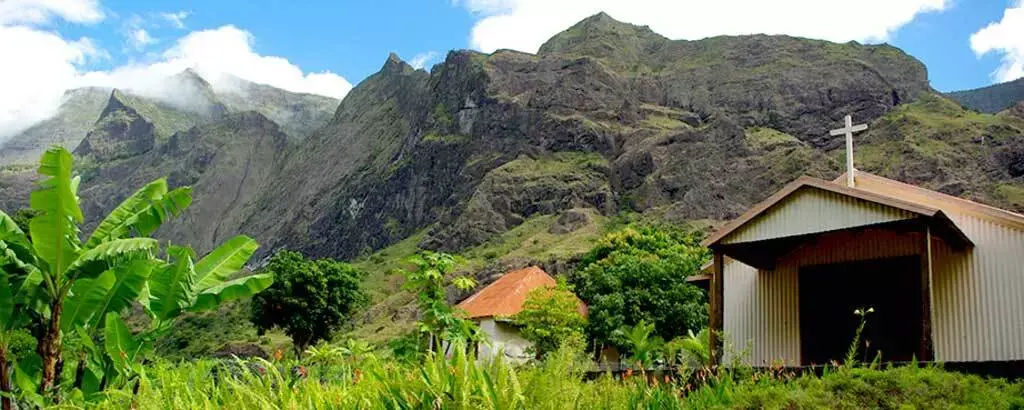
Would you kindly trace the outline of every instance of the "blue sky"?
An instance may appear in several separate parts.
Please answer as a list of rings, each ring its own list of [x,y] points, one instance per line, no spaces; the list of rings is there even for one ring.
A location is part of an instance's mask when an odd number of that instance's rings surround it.
[[[1024,0],[661,0],[425,0],[259,1],[0,0],[0,58],[17,63],[0,66],[0,139],[54,113],[64,90],[87,84],[142,90],[155,89],[166,75],[192,66],[216,85],[222,73],[295,91],[342,97],[357,83],[379,69],[391,51],[428,68],[452,49],[469,48],[489,52],[505,47],[533,53],[546,38],[601,10],[622,21],[650,26],[654,31],[673,39],[697,39],[713,35],[762,33],[785,34],[836,41],[891,42],[928,65],[932,86],[942,92],[979,87],[1024,76]]]

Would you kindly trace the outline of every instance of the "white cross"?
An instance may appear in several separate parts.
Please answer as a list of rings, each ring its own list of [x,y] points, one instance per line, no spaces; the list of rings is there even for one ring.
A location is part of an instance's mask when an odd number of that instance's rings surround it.
[[[855,182],[854,178],[855,172],[853,150],[853,133],[867,130],[868,126],[864,124],[853,125],[851,116],[847,115],[845,118],[845,127],[839,129],[831,130],[829,135],[834,136],[845,135],[846,143],[846,157],[847,179],[847,185],[850,187],[855,187]]]

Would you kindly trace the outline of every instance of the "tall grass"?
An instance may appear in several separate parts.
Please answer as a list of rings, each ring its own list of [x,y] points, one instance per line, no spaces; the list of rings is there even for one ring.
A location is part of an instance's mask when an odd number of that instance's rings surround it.
[[[133,396],[130,389],[110,391],[93,403],[73,399],[64,403],[63,408],[138,409],[324,409],[347,408],[372,409],[655,409],[752,408],[1024,408],[1024,384],[951,373],[934,367],[922,368],[905,367],[889,369],[852,368],[817,376],[780,377],[776,374],[736,370],[696,388],[685,375],[640,375],[618,378],[606,374],[589,381],[584,374],[589,364],[575,352],[559,351],[540,364],[517,366],[501,361],[478,363],[460,352],[449,357],[435,356],[414,363],[373,357],[314,365],[303,378],[303,370],[287,364],[263,361],[219,363],[208,360],[181,364],[158,363],[148,367],[137,396]]]

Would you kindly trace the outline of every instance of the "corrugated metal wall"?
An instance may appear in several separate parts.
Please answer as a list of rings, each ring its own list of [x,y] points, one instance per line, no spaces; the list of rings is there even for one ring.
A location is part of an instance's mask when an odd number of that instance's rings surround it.
[[[907,211],[814,188],[806,188],[793,194],[721,241],[725,244],[754,241],[842,229],[914,218],[916,215]]]
[[[933,247],[933,335],[936,359],[946,362],[1024,360],[1024,232],[975,217],[953,215],[953,219],[975,244],[973,249],[958,253],[940,242]]]
[[[798,276],[800,266],[838,263],[861,260],[913,255],[918,254],[919,234],[870,229],[856,232],[843,231],[826,234],[792,252],[781,260],[774,271],[760,271],[729,258],[725,264],[724,327],[728,346],[733,345],[734,349],[726,349],[726,363],[738,357],[745,363],[756,366],[764,366],[779,362],[791,365],[800,365],[800,341]]]
[[[800,365],[799,313],[796,280],[789,272],[770,272],[762,271],[726,257],[724,267],[724,332],[725,336],[724,363],[728,364],[736,360],[755,366],[769,366],[775,364]]]

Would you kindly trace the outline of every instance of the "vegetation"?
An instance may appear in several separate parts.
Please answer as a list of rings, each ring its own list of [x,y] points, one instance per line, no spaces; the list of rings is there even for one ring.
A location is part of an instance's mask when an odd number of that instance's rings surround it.
[[[583,343],[585,335],[586,319],[581,312],[581,302],[563,281],[554,288],[542,287],[533,290],[528,294],[521,311],[513,317],[514,323],[520,327],[521,336],[533,344],[531,348],[539,359],[569,343]]]
[[[167,259],[160,259],[158,241],[147,237],[168,219],[182,212],[192,201],[189,187],[168,191],[166,179],[157,179],[130,196],[101,221],[86,241],[80,240],[78,224],[84,220],[77,196],[79,178],[72,178],[72,155],[63,148],[55,147],[43,153],[38,171],[44,178],[30,200],[29,235],[22,230],[14,219],[0,211],[0,392],[3,409],[10,409],[15,387],[11,382],[12,372],[21,397],[38,406],[48,402],[58,402],[67,392],[90,395],[115,385],[136,381],[143,370],[138,363],[151,348],[153,340],[165,331],[184,310],[201,311],[215,308],[223,302],[246,297],[270,285],[270,275],[254,275],[227,281],[249,258],[258,245],[252,239],[237,236],[194,264],[195,254],[187,247],[167,246]],[[119,314],[134,302],[141,304],[152,322],[142,332],[133,332],[124,323]],[[12,346],[25,327],[32,329],[36,340],[36,354],[9,356]],[[64,385],[65,340],[70,342],[75,371],[71,386]]]
[[[699,234],[667,226],[648,226],[637,228],[628,228],[609,234],[583,258],[580,266],[571,279],[577,293],[589,306],[589,335],[598,345],[611,344],[628,349],[632,346],[620,337],[613,337],[613,333],[624,327],[633,327],[643,323],[653,326],[652,333],[664,339],[680,336],[689,330],[698,330],[705,326],[707,318],[705,295],[700,289],[686,282],[686,278],[695,273],[708,258],[707,250],[699,245]]]
[[[936,367],[858,368],[827,372],[821,377],[777,371],[754,372],[749,369],[736,369],[694,384],[688,373],[669,373],[661,375],[625,375],[620,379],[605,375],[589,381],[585,364],[572,349],[561,349],[536,366],[516,367],[502,361],[480,364],[457,348],[448,359],[443,355],[429,355],[422,362],[402,363],[367,354],[353,355],[339,347],[308,353],[304,362],[224,362],[202,361],[174,365],[162,361],[151,366],[133,401],[132,391],[110,391],[96,404],[73,400],[67,407],[89,406],[100,409],[123,409],[133,405],[140,409],[182,408],[281,409],[303,408],[310,409],[345,408],[387,409],[442,408],[447,409],[733,409],[827,408],[844,409],[881,408],[961,408],[994,409],[1018,408],[1024,404],[1024,384],[951,373]]]
[[[366,303],[367,298],[361,287],[361,281],[365,274],[348,264],[329,259],[309,260],[298,253],[285,250],[275,254],[265,269],[277,278],[274,284],[254,297],[252,305],[252,321],[261,333],[276,327],[282,328],[291,339],[298,353],[326,338],[351,314]]]
[[[446,276],[455,264],[451,255],[426,251],[411,258],[410,262],[414,264],[416,268],[405,272],[406,282],[404,289],[415,294],[421,319],[417,323],[417,331],[426,337],[428,351],[438,352],[445,343],[459,342],[465,344],[479,341],[481,336],[476,325],[463,317],[446,301]],[[453,279],[450,284],[458,289],[468,290],[476,287],[476,280],[467,276],[461,276]]]

